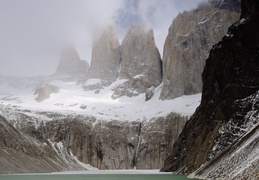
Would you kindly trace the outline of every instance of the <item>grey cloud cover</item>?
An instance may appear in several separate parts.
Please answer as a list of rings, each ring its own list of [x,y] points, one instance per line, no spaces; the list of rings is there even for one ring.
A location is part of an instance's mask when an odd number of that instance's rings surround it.
[[[111,0],[0,0],[0,74],[7,75],[51,75],[55,70],[59,60],[61,47],[67,43],[73,43],[78,50],[81,58],[89,62],[91,58],[92,33],[113,22],[117,24],[121,39],[123,38],[131,21],[138,23],[143,22],[148,23],[154,30],[156,41],[161,54],[166,35],[169,27],[174,17],[182,10],[195,8],[199,2],[203,2],[205,0]]]

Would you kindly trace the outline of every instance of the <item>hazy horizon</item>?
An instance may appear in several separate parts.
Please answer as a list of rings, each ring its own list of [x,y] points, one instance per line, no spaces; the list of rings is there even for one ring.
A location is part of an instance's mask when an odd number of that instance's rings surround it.
[[[92,46],[92,33],[110,24],[116,24],[120,42],[122,41],[131,23],[138,23],[145,22],[153,29],[157,46],[162,56],[164,42],[171,24],[173,20],[179,12],[196,8],[199,3],[207,0],[184,0],[180,1],[174,0],[134,0],[130,1],[126,0],[97,0],[93,1],[89,0],[79,0],[75,1],[69,0],[0,0],[0,18],[1,22],[0,39],[0,74],[8,76],[9,75],[34,76],[43,75],[49,75],[55,72],[59,61],[61,48],[69,42],[75,46],[82,60],[86,60],[90,65]]]

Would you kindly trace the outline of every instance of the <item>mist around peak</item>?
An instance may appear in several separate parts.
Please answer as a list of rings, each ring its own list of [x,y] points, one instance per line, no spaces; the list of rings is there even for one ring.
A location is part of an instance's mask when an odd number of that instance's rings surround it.
[[[81,0],[75,1],[69,0],[65,1],[59,0],[52,1],[48,0],[41,0],[37,1],[31,0],[9,0],[0,2],[0,18],[1,22],[0,43],[0,73],[4,75],[29,76],[50,75],[55,71],[58,66],[62,47],[68,42],[72,42],[78,52],[80,59],[86,60],[90,64],[92,53],[93,34],[100,32],[110,24],[116,24],[118,31],[118,36],[120,43],[125,36],[131,23],[140,24],[144,22],[154,30],[154,37],[160,53],[163,53],[162,49],[168,29],[173,19],[179,12],[196,7],[198,3],[205,1],[203,0],[185,0],[180,2],[176,0],[155,0],[151,1],[139,0],[130,1],[122,0],[112,0],[106,1],[98,0],[94,1],[86,0]]]

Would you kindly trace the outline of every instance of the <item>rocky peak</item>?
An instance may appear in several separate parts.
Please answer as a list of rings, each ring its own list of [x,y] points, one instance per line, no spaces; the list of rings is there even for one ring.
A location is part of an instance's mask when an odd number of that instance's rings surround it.
[[[125,79],[129,80],[120,87],[115,90],[115,98],[124,95],[131,96],[135,95],[132,91],[137,93],[135,94],[144,93],[147,89],[153,86],[156,87],[161,83],[162,74],[161,69],[161,60],[160,55],[155,43],[153,31],[152,29],[148,28],[148,26],[144,24],[138,25],[132,24],[127,34],[123,40],[121,46],[121,67],[119,77],[121,79]]]
[[[154,75],[160,76],[160,78],[153,80],[156,85],[160,83],[161,73],[160,66],[161,62],[160,55],[157,48],[155,43],[154,38],[153,30],[149,28],[144,24],[139,25],[131,24],[130,28],[122,43],[121,47],[122,57],[120,76],[120,78],[132,78],[137,75],[142,75],[140,74],[147,73],[145,78],[148,78],[151,72],[149,72],[151,67],[155,69]],[[145,68],[149,67],[148,71],[145,72]],[[153,65],[156,66],[157,64],[157,67],[152,67]]]
[[[54,74],[54,76],[64,76],[75,77],[86,76],[89,66],[87,62],[80,59],[78,54],[75,48],[71,47],[67,47],[62,50],[60,61],[56,71]]]
[[[209,4],[195,11],[186,11],[178,15],[174,20],[171,26],[164,46],[163,61],[163,84],[160,99],[172,99],[184,95],[200,93],[202,89],[202,82],[201,75],[205,64],[205,60],[209,57],[209,52],[213,45],[221,39],[227,31],[228,27],[239,19],[240,14],[236,12],[225,9],[220,9],[212,4]]]
[[[92,57],[89,71],[88,76],[88,78],[96,78],[111,81],[117,80],[119,69],[121,56],[120,58],[120,47],[117,34],[116,27],[113,25],[108,27],[94,40],[92,52]]]

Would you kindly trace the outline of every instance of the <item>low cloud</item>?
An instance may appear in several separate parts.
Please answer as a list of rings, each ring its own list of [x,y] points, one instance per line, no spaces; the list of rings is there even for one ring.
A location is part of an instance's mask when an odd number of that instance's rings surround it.
[[[59,61],[61,47],[67,43],[71,43],[75,45],[79,52],[81,58],[89,62],[91,57],[92,34],[102,28],[112,23],[116,23],[120,34],[120,40],[124,37],[131,22],[139,23],[144,21],[150,25],[154,30],[156,41],[161,53],[168,29],[173,19],[179,12],[185,9],[191,9],[196,7],[198,3],[204,0],[183,0],[180,2],[177,0],[106,0],[39,0],[0,0],[0,70],[0,74],[9,75],[47,75],[52,74],[55,70]]]

